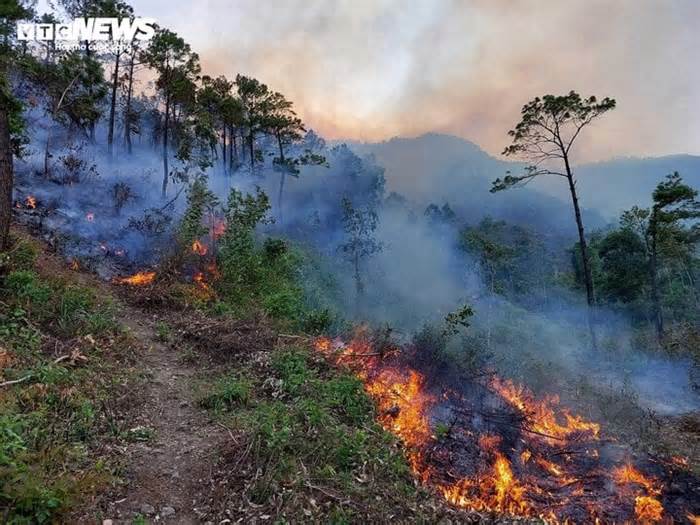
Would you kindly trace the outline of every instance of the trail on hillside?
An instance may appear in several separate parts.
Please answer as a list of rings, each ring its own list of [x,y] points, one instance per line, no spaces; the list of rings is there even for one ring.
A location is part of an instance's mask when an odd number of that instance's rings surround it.
[[[124,470],[121,474],[122,483],[102,499],[98,509],[92,509],[114,524],[132,524],[135,517],[140,516],[150,521],[158,519],[174,523],[206,522],[209,510],[206,504],[212,481],[212,474],[222,440],[230,439],[226,431],[208,418],[206,412],[198,407],[193,395],[192,384],[200,370],[196,363],[187,362],[176,349],[160,341],[157,332],[158,316],[131,307],[123,306],[118,316],[119,320],[143,345],[139,371],[144,377],[144,390],[141,394],[142,404],[134,409],[130,433],[138,438],[126,443],[124,451]]]

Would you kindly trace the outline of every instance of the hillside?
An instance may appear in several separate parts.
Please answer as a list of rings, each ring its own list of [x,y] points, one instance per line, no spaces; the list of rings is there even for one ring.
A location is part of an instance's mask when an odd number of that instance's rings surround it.
[[[570,220],[570,198],[567,186],[551,178],[541,178],[516,191],[492,195],[488,193],[492,181],[507,171],[517,172],[522,165],[493,157],[471,142],[454,136],[430,133],[413,138],[396,138],[380,143],[351,143],[351,147],[360,154],[374,155],[380,165],[386,169],[387,187],[389,191],[396,191],[418,201],[424,201],[426,197],[447,201],[456,209],[460,209],[469,220],[478,213],[535,226],[556,225],[567,231]],[[700,157],[691,155],[670,155],[656,158],[624,158],[576,166],[575,171],[586,223],[593,227],[601,226],[609,221],[615,221],[620,212],[635,205],[649,205],[651,191],[666,174],[678,171],[691,186],[700,187]]]
[[[128,524],[166,520],[173,523],[220,522],[233,515],[248,522],[276,518],[292,521],[385,522],[395,519],[468,520],[470,515],[450,510],[439,499],[417,488],[396,440],[373,421],[376,412],[357,379],[333,368],[311,350],[308,336],[280,334],[272,321],[261,318],[232,320],[194,311],[192,304],[174,298],[163,283],[141,290],[103,282],[88,273],[72,270],[42,244],[19,230],[14,250],[2,266],[0,314],[0,437],[0,510],[8,523],[97,522]]]

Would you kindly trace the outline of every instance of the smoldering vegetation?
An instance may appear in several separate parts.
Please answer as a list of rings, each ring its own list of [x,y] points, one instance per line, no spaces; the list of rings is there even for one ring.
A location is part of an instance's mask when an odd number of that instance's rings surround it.
[[[302,168],[298,176],[287,176],[280,207],[280,173],[269,160],[253,176],[243,163],[231,172],[216,162],[207,171],[208,185],[222,204],[232,187],[250,193],[258,185],[271,197],[274,223],[258,227],[259,238],[278,237],[301,247],[310,256],[300,273],[308,301],[316,308],[330,311],[339,328],[341,319],[389,326],[400,339],[409,343],[426,326],[440,326],[445,316],[466,303],[476,311],[466,335],[442,349],[456,365],[492,366],[538,390],[564,392],[591,391],[628,397],[641,409],[669,415],[694,411],[700,407],[691,377],[696,364],[688,354],[672,356],[658,350],[624,313],[603,307],[598,308],[597,321],[604,347],[594,352],[587,341],[585,305],[575,284],[567,285],[565,277],[571,273],[571,258],[559,227],[564,217],[554,213],[552,232],[541,233],[531,225],[520,227],[528,243],[514,247],[517,267],[509,277],[506,271],[495,280],[525,280],[510,291],[494,281],[493,269],[476,246],[464,241],[465,229],[476,228],[484,218],[473,205],[463,215],[458,192],[448,202],[440,183],[408,198],[387,186],[383,169],[372,155],[361,157],[344,145],[329,146],[312,132],[305,138],[326,158],[326,164]],[[160,158],[150,144],[137,145],[131,157],[119,150],[115,158],[108,158],[102,149],[84,140],[62,139],[63,145],[52,152],[50,178],[42,176],[42,135],[35,135],[17,169],[16,206],[22,220],[38,228],[65,256],[68,264],[75,260],[108,279],[157,265],[168,252],[186,204],[189,180],[177,182],[164,200],[159,194]],[[341,199],[348,198],[356,208],[377,209],[376,239],[382,248],[361,263],[363,293],[358,301],[352,265],[341,249],[345,237]],[[509,206],[488,220],[517,225],[518,211]],[[36,200],[36,209],[28,209],[26,200],[31,194]],[[262,151],[273,152],[273,145],[260,141]],[[498,211],[498,205],[484,204],[489,211]],[[502,195],[481,196],[497,201]],[[519,206],[527,208],[527,193]]]

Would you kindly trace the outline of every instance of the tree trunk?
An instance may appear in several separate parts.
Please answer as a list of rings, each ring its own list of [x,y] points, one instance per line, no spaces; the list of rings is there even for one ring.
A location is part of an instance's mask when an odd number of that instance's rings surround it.
[[[236,143],[236,139],[233,126],[229,126],[229,169],[232,173],[234,166],[234,150],[236,157],[238,156]]]
[[[222,131],[223,144],[222,145],[223,164],[224,174],[226,173],[227,167],[227,151],[226,130],[226,126],[224,123]]]
[[[133,76],[135,57],[135,50],[131,56],[129,67],[129,77],[124,121],[125,123],[125,140],[127,148],[127,152],[130,156],[132,153],[131,128],[131,103],[133,87]]]
[[[281,171],[280,172],[280,180],[278,196],[278,211],[279,221],[281,225],[283,222],[283,192],[285,180],[286,172],[285,160],[283,147],[280,134],[278,132],[276,135],[279,150]]]
[[[361,312],[361,302],[363,294],[364,289],[363,284],[361,279],[360,268],[360,258],[359,253],[356,248],[354,255],[354,277],[356,288],[356,303],[355,307],[357,317]]]
[[[655,211],[653,211],[649,226],[650,232],[651,242],[649,258],[649,268],[651,288],[653,315],[652,315],[657,334],[657,337],[660,343],[663,338],[664,330],[663,315],[661,305],[658,278],[657,234],[656,225]]]
[[[169,125],[170,103],[170,95],[168,92],[166,99],[164,123],[163,138],[163,166],[164,170],[162,186],[162,197],[165,198],[167,193],[168,179],[169,170],[168,169],[168,131]]]
[[[89,138],[91,143],[95,143],[95,136],[96,122],[97,121],[93,120],[89,122]],[[90,42],[85,40],[85,54],[88,59],[92,56],[92,52],[90,48]],[[93,94],[93,90],[92,85],[88,85],[88,93],[91,99]]]
[[[250,158],[251,172],[251,176],[254,172],[255,166],[254,145],[254,136],[251,132],[248,137],[249,149]]]
[[[51,131],[51,124],[49,124],[47,131],[45,146],[44,159],[44,178],[48,179],[49,175],[49,162],[50,152],[49,154]]]
[[[119,50],[116,54],[115,65],[113,77],[109,122],[108,137],[108,154],[111,159],[113,152],[114,131],[117,94],[118,80],[120,57],[120,53]]]
[[[236,135],[234,131],[233,126],[231,126],[231,140],[229,143],[229,162],[231,165],[231,171],[233,172],[234,165],[233,160],[235,155],[236,161],[236,167],[238,167],[238,145],[236,142]]]
[[[0,107],[0,251],[9,250],[10,240],[9,231],[12,214],[13,169],[13,156],[11,142],[7,107]]]
[[[580,252],[582,261],[588,306],[587,320],[593,348],[597,350],[597,338],[595,330],[594,314],[593,310],[595,306],[595,299],[593,282],[588,249],[576,190],[576,186],[570,166],[568,156],[564,155],[564,159],[568,182],[575,214],[575,218],[578,231]]]

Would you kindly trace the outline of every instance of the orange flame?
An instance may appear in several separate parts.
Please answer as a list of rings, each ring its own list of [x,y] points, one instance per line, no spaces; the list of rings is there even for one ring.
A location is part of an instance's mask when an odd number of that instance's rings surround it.
[[[25,204],[27,208],[34,209],[37,207],[37,202],[35,197],[31,195],[28,195],[25,200]]]
[[[380,415],[379,419],[381,424],[397,436],[409,447],[422,445],[431,435],[429,423],[426,413],[428,408],[433,401],[433,397],[422,391],[424,379],[421,374],[413,370],[406,372],[390,369],[382,370],[375,378],[368,381],[365,386],[367,392],[377,400]]]
[[[635,498],[635,514],[638,522],[643,524],[650,523],[655,523],[661,521],[663,516],[663,506],[656,498],[648,496],[639,496]]]
[[[490,382],[491,391],[521,414],[527,433],[523,435],[521,452],[511,449],[518,464],[515,472],[506,450],[501,448],[501,436],[483,433],[478,440],[479,454],[493,459],[490,465],[451,483],[433,464],[433,455],[445,453],[431,427],[431,410],[439,403],[460,395],[447,389],[439,394],[425,389],[425,377],[411,366],[383,358],[372,347],[372,339],[360,328],[356,337],[348,345],[339,340],[321,336],[314,341],[315,350],[337,363],[349,366],[365,384],[365,389],[377,405],[379,423],[403,442],[410,467],[420,481],[435,488],[452,505],[473,510],[504,513],[524,517],[537,517],[547,523],[572,523],[563,510],[553,510],[556,494],[545,487],[553,483],[562,488],[561,504],[565,504],[568,497],[587,498],[588,493],[581,480],[571,475],[577,471],[569,453],[564,453],[559,447],[572,441],[582,441],[586,456],[598,458],[600,454],[592,442],[599,440],[600,425],[573,414],[560,405],[556,395],[538,399],[530,392],[508,380],[493,378]],[[610,476],[619,485],[632,485],[615,496],[634,505],[637,523],[653,523],[665,519],[663,506],[660,500],[661,486],[655,479],[646,477],[629,464],[613,471]],[[603,523],[599,508],[583,501],[591,523]],[[542,448],[561,451],[550,456],[537,451]],[[475,435],[468,428],[459,428],[455,431],[471,436]],[[537,481],[545,478],[546,484],[542,485]]]
[[[149,284],[153,282],[156,276],[156,272],[150,271],[142,271],[144,272],[139,272],[129,277],[117,278],[116,282],[120,284],[125,284],[135,286],[141,286]]]
[[[676,465],[683,467],[687,467],[689,464],[688,458],[681,456],[673,456],[670,461]]]
[[[226,230],[226,223],[224,220],[218,219],[214,217],[212,225],[212,234],[214,239],[218,239],[223,236]]]
[[[661,490],[658,487],[656,481],[645,476],[630,464],[626,464],[613,470],[613,477],[616,482],[621,485],[630,484],[635,484],[640,485],[646,489],[650,494],[660,494]]]
[[[584,433],[590,433],[594,439],[598,439],[600,428],[599,424],[585,420],[580,416],[570,414],[567,409],[558,407],[559,400],[557,396],[551,396],[539,401],[535,400],[533,396],[522,386],[516,386],[511,380],[504,380],[494,377],[491,382],[491,387],[495,390],[512,406],[528,417],[532,430],[547,436],[558,439],[567,438],[575,434]],[[560,422],[562,418],[557,416],[556,409],[566,422]]]
[[[78,260],[75,258],[73,258],[70,263],[70,266],[71,270],[77,271],[80,268]]]
[[[196,273],[193,277],[193,281],[199,285],[201,287],[205,289],[209,289],[209,285],[206,282],[203,272],[202,273],[201,271]]]
[[[509,460],[496,450],[492,472],[484,478],[479,480],[474,480],[467,478],[461,480],[453,485],[440,487],[442,493],[447,502],[459,507],[480,510],[495,510],[512,514],[526,515],[530,514],[530,508],[528,503],[525,499],[526,489],[518,481],[512,471]]]
[[[208,250],[206,246],[198,240],[195,240],[192,245],[191,248],[192,252],[200,256],[202,256],[206,255]]]

